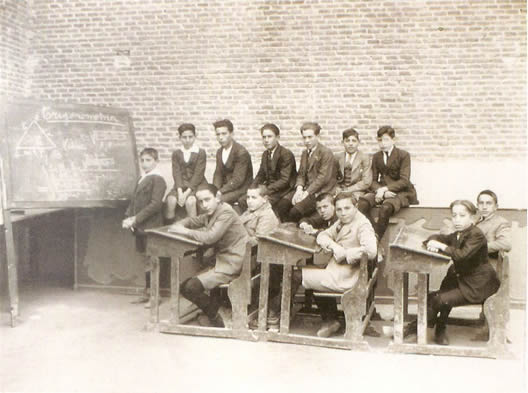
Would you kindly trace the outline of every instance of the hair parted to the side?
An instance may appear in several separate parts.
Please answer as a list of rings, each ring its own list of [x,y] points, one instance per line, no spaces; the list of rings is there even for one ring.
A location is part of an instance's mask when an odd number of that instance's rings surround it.
[[[301,134],[306,130],[313,130],[315,135],[319,135],[321,128],[319,124],[314,122],[306,122],[304,123],[303,123],[300,129]]]
[[[383,126],[378,129],[377,133],[377,137],[380,138],[384,135],[386,134],[392,138],[394,139],[395,137],[395,131],[392,127],[387,125],[388,126]]]
[[[139,156],[141,157],[144,155],[148,155],[152,157],[155,161],[157,161],[159,160],[159,156],[158,152],[155,148],[147,147],[142,150],[141,151]]]
[[[498,198],[495,192],[494,192],[491,190],[487,189],[480,192],[477,197],[477,202],[478,202],[481,195],[487,195],[491,197],[494,201],[497,206],[498,204]]]
[[[266,129],[271,131],[277,136],[281,135],[280,134],[280,130],[279,127],[272,123],[267,123],[261,127],[260,131],[261,135]]]
[[[196,137],[196,132],[195,127],[193,124],[189,123],[183,123],[178,127],[178,131],[180,136],[186,131],[191,131]]]
[[[208,191],[214,196],[216,196],[218,189],[214,184],[210,183],[201,183],[196,189],[195,193],[199,193],[198,192],[207,190]]]
[[[350,137],[353,136],[359,141],[360,139],[359,134],[354,128],[350,128],[342,132],[342,139],[345,140],[345,139]]]
[[[327,199],[333,204],[335,204],[334,198],[332,194],[328,193],[320,193],[316,198],[316,203],[318,202],[322,202],[322,201]]]
[[[452,211],[454,206],[462,206],[467,210],[470,215],[476,215],[478,211],[476,207],[471,201],[467,200],[454,200],[450,205],[450,210]]]
[[[232,133],[234,129],[233,124],[230,120],[226,119],[224,119],[222,120],[214,121],[213,126],[215,129],[223,127],[226,127],[230,133]]]
[[[357,202],[357,198],[355,196],[353,192],[344,191],[337,194],[337,195],[335,198],[335,203],[337,203],[337,201],[345,199],[349,199],[351,200],[353,205],[356,206]]]
[[[269,194],[268,190],[266,186],[262,184],[253,184],[248,187],[248,191],[251,190],[257,190],[259,191],[259,195],[263,197],[267,197]]]

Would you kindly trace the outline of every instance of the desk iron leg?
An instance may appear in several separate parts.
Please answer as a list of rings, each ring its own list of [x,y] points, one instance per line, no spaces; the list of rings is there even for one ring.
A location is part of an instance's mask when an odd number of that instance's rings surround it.
[[[290,325],[290,316],[292,292],[291,284],[292,284],[292,265],[284,265],[283,269],[282,292],[281,307],[280,330],[280,334],[288,334]]]
[[[180,317],[180,278],[179,280],[180,272],[180,258],[176,257],[171,259],[171,282],[170,305],[171,314],[170,319],[171,325],[178,325]]]
[[[428,285],[428,274],[422,273],[418,273],[417,276],[417,319],[417,343],[421,345],[427,344],[427,307]]]
[[[395,272],[394,275],[394,329],[393,333],[394,337],[394,344],[403,344],[403,335],[404,313],[404,303],[408,302],[404,297],[405,293],[404,288],[404,273],[399,272]]]
[[[258,331],[266,331],[267,320],[268,308],[268,300],[269,280],[269,276],[270,268],[269,263],[262,262],[261,265],[261,274],[259,296],[259,301],[258,324]]]
[[[150,322],[151,326],[155,326],[159,321],[159,272],[160,268],[159,263],[159,257],[149,257],[151,260],[151,264],[152,268],[150,278],[151,284],[150,303]]]

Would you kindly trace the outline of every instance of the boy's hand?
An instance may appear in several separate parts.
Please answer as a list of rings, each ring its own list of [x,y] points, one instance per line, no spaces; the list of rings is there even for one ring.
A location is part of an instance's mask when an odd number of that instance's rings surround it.
[[[168,229],[169,232],[183,235],[187,233],[188,230],[189,229],[184,226],[178,223],[171,225]]]
[[[135,216],[134,216],[127,218],[122,221],[122,228],[126,229],[130,229],[134,226],[136,222],[135,221]]]
[[[335,260],[338,261],[342,261],[346,256],[346,249],[338,244],[335,244],[331,247],[333,252]]]
[[[220,200],[222,200],[222,193],[219,191],[217,191],[216,198]]]
[[[185,193],[181,191],[183,190],[180,188],[178,188],[177,193],[178,195],[177,200],[177,204],[181,207],[183,207],[185,203],[185,198],[186,200]]]
[[[384,196],[385,199],[389,198],[393,198],[396,197],[397,194],[391,191],[385,191]]]
[[[447,247],[447,245],[438,241],[434,240],[429,240],[427,243],[427,250],[434,252],[438,252],[439,250],[444,251]]]
[[[361,259],[363,252],[361,248],[360,247],[356,247],[354,248],[350,248],[346,250],[346,257],[347,263],[351,264],[360,259]]]
[[[376,191],[375,198],[376,203],[380,203],[383,201],[385,192],[387,191],[385,187],[382,187]]]
[[[303,192],[302,188],[297,188],[297,189],[292,199],[292,204],[294,205],[298,203],[304,199],[304,195],[303,197],[304,191]]]
[[[303,230],[305,234],[312,235],[317,233],[317,230],[311,225],[305,222],[302,222],[299,226],[299,228]]]

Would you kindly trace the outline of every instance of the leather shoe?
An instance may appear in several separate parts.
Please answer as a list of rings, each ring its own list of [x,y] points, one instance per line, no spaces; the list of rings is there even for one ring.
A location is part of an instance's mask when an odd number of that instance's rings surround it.
[[[141,295],[137,298],[131,301],[130,303],[133,304],[139,304],[146,303],[150,301],[150,296],[146,294],[142,294],[144,295]]]
[[[368,324],[366,327],[364,332],[363,333],[364,336],[374,337],[378,337],[382,336],[380,334],[372,325]]]
[[[326,338],[330,337],[339,331],[340,327],[341,327],[340,323],[336,320],[333,320],[329,321],[325,321],[317,332],[317,336],[320,337]]]

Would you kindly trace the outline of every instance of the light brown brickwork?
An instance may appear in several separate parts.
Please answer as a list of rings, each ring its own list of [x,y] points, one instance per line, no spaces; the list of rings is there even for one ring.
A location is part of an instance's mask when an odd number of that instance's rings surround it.
[[[170,151],[177,145],[177,124],[190,121],[196,125],[200,142],[211,159],[217,147],[211,124],[216,119],[227,117],[233,121],[237,138],[256,157],[262,150],[257,129],[265,122],[276,122],[283,132],[282,141],[299,157],[301,146],[298,129],[302,121],[311,120],[321,123],[324,143],[336,149],[340,147],[340,133],[352,125],[360,132],[367,151],[375,150],[375,132],[380,125],[391,124],[396,128],[400,146],[410,151],[414,159],[420,161],[440,161],[453,158],[509,159],[526,153],[526,9],[524,1],[496,0],[395,1],[305,0],[280,1],[246,0],[164,0],[33,0],[29,2],[6,0],[8,12],[20,14],[25,2],[30,9],[32,36],[26,64],[31,64],[25,93],[40,99],[115,106],[129,109],[134,120],[139,148],[149,144],[162,150],[162,159],[168,159]],[[20,64],[23,54],[15,37],[11,34],[12,62]],[[11,69],[12,87],[15,91],[24,91],[20,75]],[[10,18],[3,18],[1,23],[10,25]]]

